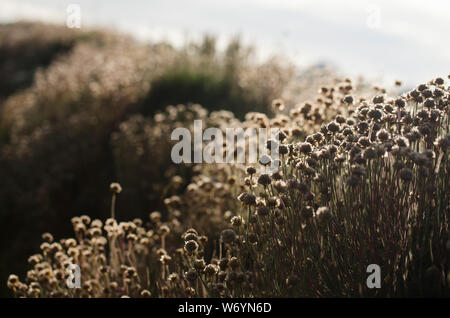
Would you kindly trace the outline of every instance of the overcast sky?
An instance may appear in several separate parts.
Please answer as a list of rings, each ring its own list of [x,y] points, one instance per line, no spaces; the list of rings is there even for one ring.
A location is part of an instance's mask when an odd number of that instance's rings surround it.
[[[11,22],[20,19],[29,19],[65,23],[67,16],[66,7],[73,2],[81,7],[82,27],[98,25],[130,32],[140,39],[157,41],[163,39],[180,46],[187,38],[196,38],[205,33],[217,35],[222,42],[239,33],[246,42],[257,46],[262,55],[280,52],[290,57],[300,66],[317,63],[330,63],[344,73],[351,75],[363,75],[369,78],[400,79],[411,86],[438,76],[446,76],[450,71],[450,0],[421,1],[411,0],[296,0],[165,0],[161,1],[147,0],[114,1],[110,0],[0,0],[0,22]]]

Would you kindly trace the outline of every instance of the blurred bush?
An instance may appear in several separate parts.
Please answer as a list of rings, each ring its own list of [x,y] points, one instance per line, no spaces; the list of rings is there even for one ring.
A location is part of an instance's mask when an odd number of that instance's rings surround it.
[[[272,99],[280,97],[288,84],[293,78],[294,73],[292,65],[275,58],[270,59],[260,64],[254,63],[255,56],[252,48],[241,45],[241,40],[237,37],[231,40],[223,52],[217,50],[216,39],[210,36],[205,36],[201,44],[188,43],[182,50],[175,60],[174,64],[166,70],[163,75],[153,79],[150,92],[143,104],[142,113],[147,114],[163,108],[168,105],[173,105],[189,103],[195,103],[200,104],[210,110],[226,109],[231,111],[238,117],[242,118],[249,111],[268,111]]]
[[[106,45],[116,40],[116,36],[108,32],[96,31],[80,33],[63,27],[32,23],[22,22],[13,24],[0,25],[0,98],[6,97],[18,90],[25,88],[32,84],[34,75],[38,68],[47,67],[56,57],[64,54],[70,51],[77,43],[84,42],[100,46]]]
[[[252,50],[242,45],[238,39],[232,40],[224,52],[217,51],[214,37],[206,37],[200,44],[188,43],[183,49],[175,49],[165,43],[141,45],[127,36],[103,31],[75,31],[60,27],[30,23],[21,23],[0,26],[0,163],[0,175],[2,179],[0,190],[0,282],[3,294],[7,274],[11,272],[23,273],[25,256],[33,251],[30,244],[41,232],[51,231],[59,237],[71,233],[67,219],[82,212],[89,213],[93,217],[106,218],[110,200],[108,186],[111,181],[120,181],[125,190],[118,203],[119,218],[147,214],[150,209],[164,208],[162,197],[167,194],[168,181],[179,173],[189,181],[192,167],[173,167],[167,151],[171,146],[168,136],[174,125],[186,125],[187,122],[172,117],[175,108],[169,108],[165,115],[155,113],[170,104],[202,103],[207,107],[218,107],[232,110],[241,115],[251,110],[266,109],[273,98],[280,97],[294,74],[291,66],[274,59],[261,63],[253,63]],[[207,116],[207,110],[190,106],[189,119]],[[160,121],[162,115],[169,121],[163,125]]]

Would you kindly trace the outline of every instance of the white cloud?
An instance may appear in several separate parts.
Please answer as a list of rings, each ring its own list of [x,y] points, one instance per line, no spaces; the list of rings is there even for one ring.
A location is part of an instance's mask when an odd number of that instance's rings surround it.
[[[142,40],[166,40],[176,45],[181,45],[189,38],[197,38],[206,32],[218,35],[222,41],[239,32],[247,42],[256,44],[265,57],[272,52],[289,54],[302,63],[308,62],[329,61],[341,66],[343,71],[355,74],[392,75],[410,83],[426,80],[440,71],[447,73],[450,68],[450,43],[447,39],[450,28],[450,0],[421,1],[413,0],[244,0],[213,1],[209,0],[166,0],[162,1],[130,0],[124,2],[101,0],[76,0],[82,7],[83,25],[98,25],[115,28],[132,33]],[[50,0],[0,0],[0,21],[13,21],[20,18],[58,22],[65,20],[65,6],[72,1]],[[366,25],[370,7],[378,7],[380,11],[380,28],[372,29]]]
[[[44,6],[35,4],[9,0],[0,0],[0,22],[5,23],[13,22],[19,20],[29,20],[46,21],[50,22],[59,23],[64,22],[66,13],[65,11],[61,12],[57,10],[51,9]]]

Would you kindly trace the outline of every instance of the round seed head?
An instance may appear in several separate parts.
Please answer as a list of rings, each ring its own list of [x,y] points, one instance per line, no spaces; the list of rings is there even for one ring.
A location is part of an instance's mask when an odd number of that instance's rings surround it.
[[[227,244],[233,243],[236,240],[237,236],[236,232],[232,229],[227,229],[223,231],[222,230],[221,237],[222,241]]]
[[[118,194],[122,192],[122,188],[119,183],[115,182],[114,182],[110,184],[110,191],[116,194]]]

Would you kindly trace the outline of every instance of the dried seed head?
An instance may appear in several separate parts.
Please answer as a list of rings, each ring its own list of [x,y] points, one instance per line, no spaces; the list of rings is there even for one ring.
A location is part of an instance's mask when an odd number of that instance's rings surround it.
[[[384,142],[388,140],[390,136],[388,132],[384,129],[382,129],[377,132],[377,137],[380,141]]]
[[[255,195],[249,193],[243,192],[238,196],[238,200],[242,202],[243,204],[248,205],[255,205],[256,203],[256,199]]]
[[[384,101],[384,96],[382,95],[376,95],[378,96],[374,96],[372,100],[373,103],[376,104],[383,103]]]
[[[312,217],[313,215],[314,209],[310,206],[305,206],[302,211],[302,216],[306,219],[308,219]]]
[[[53,235],[47,232],[47,233],[42,234],[42,238],[45,242],[50,243],[52,243],[54,239],[53,240]]]
[[[439,77],[433,80],[434,84],[439,85],[443,85],[444,83],[444,79],[443,79]]]
[[[231,223],[233,226],[234,227],[240,227],[242,225],[243,221],[241,216],[235,216],[231,218]]]
[[[195,289],[191,287],[188,287],[185,289],[186,297],[191,297],[195,296],[196,291],[195,290]]]
[[[283,111],[285,107],[284,104],[283,100],[281,99],[276,99],[272,101],[272,107],[277,110],[279,111]]]
[[[212,276],[218,273],[219,269],[220,268],[216,265],[212,264],[208,264],[204,269],[204,273],[209,276]]]
[[[285,145],[280,145],[278,149],[278,150],[281,155],[285,155],[289,153],[289,150],[287,146]]]
[[[198,235],[194,233],[190,232],[186,232],[188,233],[183,234],[183,239],[186,241],[192,240],[197,241],[198,239]]]
[[[122,192],[122,188],[120,184],[115,182],[114,182],[110,184],[110,191],[116,194],[120,194]]]
[[[198,241],[200,241],[198,242],[202,245],[200,246],[205,246],[208,241],[208,237],[204,236],[200,236]]]
[[[201,259],[196,259],[194,260],[194,264],[193,264],[195,269],[198,271],[203,271],[206,266],[206,264],[203,258]]]
[[[267,186],[271,183],[271,179],[269,175],[267,174],[261,174],[258,179],[258,183],[264,186]]]
[[[185,277],[189,282],[193,283],[197,280],[198,276],[197,272],[193,269],[188,270],[185,274]]]
[[[383,114],[381,110],[374,108],[375,109],[371,109],[368,113],[369,118],[373,119],[374,120],[380,120]]]
[[[414,175],[413,174],[412,170],[408,168],[404,168],[400,170],[399,173],[401,179],[406,182],[410,182],[413,178]]]
[[[316,217],[317,217],[319,222],[323,224],[328,222],[331,220],[332,216],[330,209],[327,207],[319,207],[316,212]]]
[[[266,206],[262,205],[257,207],[257,212],[256,210],[257,215],[262,216],[266,216],[270,213],[270,209]]]
[[[246,168],[246,172],[251,175],[255,174],[256,173],[256,169],[253,167],[250,166]]]
[[[439,137],[435,142],[434,145],[439,148],[440,148],[440,150],[445,152],[446,150],[450,148],[450,134],[447,134],[447,135]]]
[[[350,95],[346,95],[343,99],[344,102],[349,105],[352,105],[354,101],[353,97]]]
[[[149,217],[152,222],[156,223],[160,222],[161,218],[161,213],[157,211],[153,211],[155,212],[151,212]]]
[[[102,221],[98,219],[96,219],[92,221],[91,226],[91,227],[96,228],[101,228],[103,225]]]
[[[176,283],[179,279],[179,275],[176,273],[172,273],[167,277],[169,278],[167,278],[169,282],[174,283]]]
[[[166,225],[162,225],[160,228],[160,235],[163,236],[167,236],[170,232],[170,228]]]
[[[298,147],[299,151],[305,154],[308,154],[312,152],[312,145],[309,143],[307,142],[303,142],[305,143],[301,143]]]
[[[286,284],[288,288],[290,288],[294,287],[298,285],[300,281],[300,279],[297,275],[293,274],[294,275],[290,275],[286,280]]]
[[[339,131],[340,129],[340,127],[338,123],[336,122],[330,122],[326,127],[327,130],[333,133],[335,133]]]
[[[223,231],[222,230],[221,237],[222,241],[227,244],[233,243],[237,238],[237,236],[236,232],[232,229],[227,229]]]
[[[434,99],[430,98],[427,98],[424,102],[424,104],[423,105],[428,108],[433,108],[435,106],[435,102]]]
[[[7,283],[8,283],[8,287],[9,285],[13,286],[17,285],[19,283],[19,279],[17,275],[12,274],[10,275],[9,275]]]
[[[229,261],[229,266],[232,268],[230,269],[236,270],[240,267],[240,263],[237,257],[231,257],[231,259]]]
[[[222,271],[225,271],[227,269],[229,261],[227,258],[222,258],[219,262],[219,266]]]
[[[184,247],[185,251],[190,255],[194,254],[198,249],[198,244],[197,242],[193,240],[188,240],[190,241],[186,241]]]

